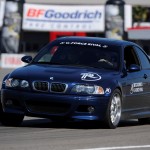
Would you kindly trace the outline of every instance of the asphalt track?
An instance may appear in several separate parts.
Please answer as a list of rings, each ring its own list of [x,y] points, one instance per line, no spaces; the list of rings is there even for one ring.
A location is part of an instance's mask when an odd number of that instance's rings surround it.
[[[5,127],[0,124],[0,150],[80,150],[121,150],[123,149],[128,150],[150,150],[150,125],[139,125],[137,120],[122,121],[117,129],[106,129],[102,124],[93,122],[80,122],[72,123],[74,122],[62,123],[53,123],[47,119],[37,118],[25,117],[23,122],[20,127]],[[4,75],[13,70],[4,69],[0,69],[0,83]]]

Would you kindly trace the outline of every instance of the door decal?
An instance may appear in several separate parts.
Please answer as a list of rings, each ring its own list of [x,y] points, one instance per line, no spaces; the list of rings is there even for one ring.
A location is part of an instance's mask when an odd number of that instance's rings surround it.
[[[141,82],[137,83],[134,83],[131,85],[130,94],[141,92],[143,92],[143,83]]]

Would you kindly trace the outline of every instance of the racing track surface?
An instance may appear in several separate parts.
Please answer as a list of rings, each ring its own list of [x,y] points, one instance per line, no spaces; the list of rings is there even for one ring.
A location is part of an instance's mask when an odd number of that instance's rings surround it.
[[[121,123],[117,129],[105,129],[104,126],[92,123],[80,123],[82,122],[74,123],[66,123],[62,124],[58,123],[51,123],[49,120],[36,118],[25,118],[25,119],[21,127],[6,127],[0,126],[0,150],[70,150],[94,148],[98,148],[101,150],[105,147],[109,148],[113,147],[116,149],[121,149],[121,147],[125,149],[131,149],[129,146],[133,146],[132,150],[137,150],[137,149],[144,150],[150,150],[150,125],[144,125],[140,126],[137,121],[130,121]],[[138,146],[137,148],[134,146]],[[94,149],[97,150],[99,149]]]
[[[97,124],[94,122],[80,122],[72,123],[74,122],[62,123],[55,123],[49,122],[51,121],[47,119],[35,118],[25,117],[24,121],[20,127],[3,127],[0,123],[0,150],[75,150],[79,149],[84,150],[82,149],[99,150],[119,150],[123,149],[127,150],[150,150],[150,125],[139,125],[137,120],[133,120],[121,122],[117,129],[107,129],[101,124]],[[2,82],[2,78],[9,70],[4,70],[0,69],[0,82]]]

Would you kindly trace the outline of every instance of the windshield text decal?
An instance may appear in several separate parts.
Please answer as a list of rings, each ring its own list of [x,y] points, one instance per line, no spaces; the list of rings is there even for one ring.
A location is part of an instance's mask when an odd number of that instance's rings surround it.
[[[91,43],[81,42],[61,42],[60,45],[80,45],[89,46],[100,47],[107,48],[108,46],[109,45],[104,45],[95,43]]]

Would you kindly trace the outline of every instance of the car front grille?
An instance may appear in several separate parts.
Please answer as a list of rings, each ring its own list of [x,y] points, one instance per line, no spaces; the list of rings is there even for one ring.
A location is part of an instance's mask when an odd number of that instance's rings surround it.
[[[37,91],[46,92],[61,93],[65,93],[67,89],[68,85],[63,83],[52,83],[50,84],[49,82],[45,81],[34,81],[32,85],[33,85],[33,90]]]
[[[37,113],[52,114],[56,114],[67,113],[70,107],[70,104],[64,103],[47,102],[43,102],[43,101],[41,102],[37,101],[30,101],[26,102],[27,109],[31,112]]]
[[[61,93],[59,92],[64,93],[66,91],[67,87],[67,85],[62,83],[52,83],[50,89],[51,92],[58,92]]]
[[[36,81],[34,82],[33,83],[33,89],[37,91],[41,91],[45,92],[49,90],[49,83],[45,81]]]

